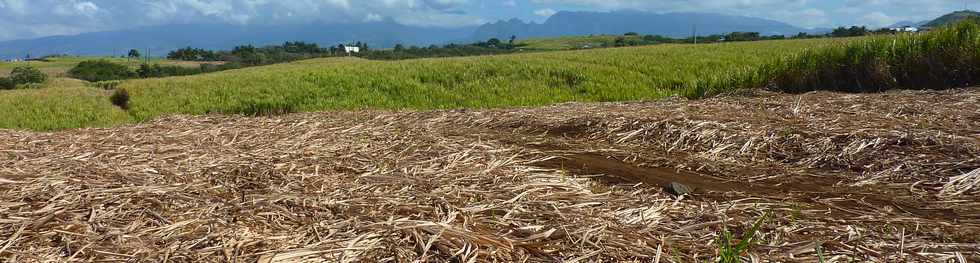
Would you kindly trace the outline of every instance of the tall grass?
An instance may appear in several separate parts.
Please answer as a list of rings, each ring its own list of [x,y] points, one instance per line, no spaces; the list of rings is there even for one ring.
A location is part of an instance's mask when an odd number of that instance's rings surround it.
[[[768,61],[812,47],[843,40],[822,39],[750,42],[703,45],[667,45],[626,48],[519,54],[510,55],[394,61],[373,61],[350,58],[328,58],[185,77],[126,81],[119,87],[130,91],[130,112],[140,121],[171,113],[197,114],[220,113],[255,115],[340,109],[373,108],[412,108],[416,109],[473,108],[546,105],[571,101],[589,102],[657,99],[675,94],[676,89],[689,86],[708,76],[722,76],[741,68],[762,65]]]
[[[0,91],[0,129],[24,129],[46,131],[74,128],[110,126],[130,122],[130,116],[124,111],[109,103],[109,96],[106,91],[87,86],[84,82],[75,80],[59,78],[52,78],[39,89],[33,89]]]
[[[803,92],[819,90],[854,92],[874,92],[897,88],[914,89],[940,89],[976,85],[980,78],[980,25],[975,21],[967,21],[952,26],[939,28],[927,33],[872,37],[848,43],[807,50],[795,55],[773,61],[765,65],[720,78],[708,79],[684,93],[690,97],[701,97],[741,88],[767,87],[774,90],[789,92]]]

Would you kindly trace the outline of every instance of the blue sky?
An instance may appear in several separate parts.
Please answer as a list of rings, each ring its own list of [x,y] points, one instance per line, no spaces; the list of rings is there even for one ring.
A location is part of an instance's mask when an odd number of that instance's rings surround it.
[[[626,9],[656,12],[712,12],[774,19],[807,28],[853,25],[885,26],[901,21],[918,21],[930,19],[955,10],[963,9],[964,0],[0,0],[0,40],[18,39],[119,29],[140,26],[182,23],[213,22],[247,24],[303,23],[312,21],[335,22],[393,20],[403,24],[447,27],[470,26],[503,19],[516,18],[541,22],[555,12],[563,10],[605,11]],[[980,9],[980,0],[966,0],[972,9]]]

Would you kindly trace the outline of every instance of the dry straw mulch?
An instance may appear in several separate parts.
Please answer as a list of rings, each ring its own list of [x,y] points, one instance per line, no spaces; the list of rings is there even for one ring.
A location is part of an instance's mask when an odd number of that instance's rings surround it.
[[[302,114],[261,118],[175,116],[136,126],[43,133],[0,130],[0,257],[6,262],[135,261],[207,262],[520,262],[696,261],[716,256],[718,235],[727,230],[739,236],[759,217],[767,218],[745,260],[814,262],[821,256],[828,262],[868,261],[963,262],[980,260],[980,109],[980,88],[945,91],[901,91],[878,94],[815,93],[792,95],[757,92],[699,101],[672,100],[656,102],[604,104],[570,104],[539,108],[468,111],[405,112],[368,111]],[[679,197],[666,194],[657,183],[664,175],[695,187],[695,194]]]

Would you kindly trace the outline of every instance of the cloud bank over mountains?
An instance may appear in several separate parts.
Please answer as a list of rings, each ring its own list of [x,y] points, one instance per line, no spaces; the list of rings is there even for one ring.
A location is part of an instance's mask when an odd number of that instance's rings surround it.
[[[542,21],[559,10],[602,11],[629,9],[656,12],[709,12],[758,17],[778,20],[801,27],[824,27],[859,24],[882,26],[905,20],[917,21],[937,16],[963,7],[962,0],[633,0],[287,0],[0,0],[0,41],[55,35],[62,35],[156,25],[202,23],[248,24],[262,25],[319,22],[325,23],[393,21],[404,25],[419,26],[452,27],[475,26],[489,22],[516,17],[527,20]],[[980,0],[970,0],[976,5],[980,8]]]

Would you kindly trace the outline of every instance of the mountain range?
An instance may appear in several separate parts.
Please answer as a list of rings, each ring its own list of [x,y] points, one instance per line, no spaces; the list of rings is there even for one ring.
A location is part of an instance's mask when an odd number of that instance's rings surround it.
[[[373,46],[391,46],[397,43],[409,43],[420,45],[443,43],[462,40],[475,28],[433,28],[406,26],[390,21],[382,22],[326,24],[317,23],[269,26],[254,26],[223,24],[198,24],[168,25],[136,28],[123,30],[88,33],[70,36],[56,36],[25,40],[17,40],[0,42],[0,58],[23,57],[28,54],[35,56],[52,54],[89,55],[125,55],[129,49],[136,48],[142,51],[149,50],[150,56],[158,56],[175,49],[189,46],[197,48],[214,49],[229,49],[238,45],[249,44],[260,46],[298,40],[328,45],[358,41],[369,43]]]
[[[356,41],[364,42],[373,47],[391,47],[396,44],[417,45],[456,43],[467,43],[495,38],[506,39],[515,36],[522,39],[533,38],[601,34],[620,34],[631,32],[678,37],[688,37],[695,33],[699,35],[721,34],[735,31],[750,32],[759,32],[764,35],[794,35],[800,32],[819,33],[819,29],[808,30],[777,21],[752,17],[707,13],[654,13],[635,11],[589,12],[575,12],[563,11],[555,14],[542,23],[527,22],[517,19],[505,20],[474,27],[449,28],[409,26],[390,21],[347,23],[314,23],[267,26],[258,25],[204,24],[165,25],[65,36],[55,36],[33,39],[0,42],[0,58],[8,58],[57,54],[82,55],[122,55],[130,49],[135,48],[149,52],[151,56],[159,56],[172,50],[188,46],[209,49],[229,49],[237,45],[248,44],[260,46],[298,40],[329,46]],[[903,22],[896,26],[928,24],[978,15],[971,11],[961,11],[924,23]]]
[[[508,38],[513,35],[522,38],[551,37],[575,35],[620,34],[631,32],[661,35],[672,37],[688,37],[696,33],[700,35],[722,34],[736,31],[749,32],[759,32],[763,35],[794,35],[801,32],[809,32],[809,30],[793,26],[779,21],[741,16],[706,13],[671,13],[659,14],[635,11],[616,11],[603,13],[595,12],[569,12],[563,11],[555,14],[541,24],[530,23],[515,19],[487,24],[478,28],[474,34],[476,39],[502,38]]]
[[[506,39],[512,36],[527,38],[598,34],[622,34],[628,32],[683,37],[691,35],[695,29],[701,34],[716,34],[734,31],[747,31],[760,32],[767,35],[780,34],[795,34],[807,30],[776,21],[750,17],[703,13],[673,13],[661,14],[633,11],[593,12],[563,12],[557,13],[542,23],[530,23],[515,19],[486,24],[479,27],[447,28],[407,26],[391,21],[330,24],[320,23],[267,26],[220,24],[195,24],[154,26],[121,30],[0,42],[0,57],[6,58],[55,54],[86,55],[121,55],[132,48],[149,51],[150,55],[159,55],[175,49],[189,46],[208,49],[229,49],[240,44],[267,45],[296,40],[318,43],[324,46],[357,41],[365,42],[374,47],[390,47],[396,44],[419,45],[454,43],[466,43],[494,38]]]

